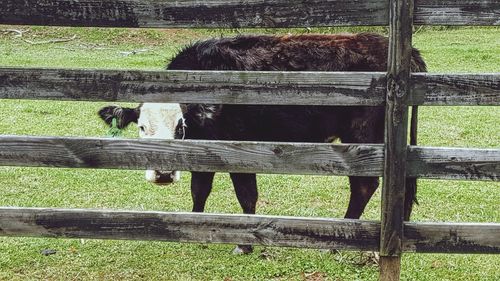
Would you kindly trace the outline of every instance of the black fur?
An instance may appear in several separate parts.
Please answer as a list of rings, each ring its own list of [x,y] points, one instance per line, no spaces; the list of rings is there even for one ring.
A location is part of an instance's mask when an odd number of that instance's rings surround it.
[[[213,39],[196,43],[185,48],[173,58],[167,69],[176,70],[236,70],[259,71],[386,71],[387,65],[388,39],[377,34],[363,33],[362,34],[282,36],[242,36],[234,38]],[[188,104],[183,108],[186,125],[185,138],[190,139],[306,142],[330,142],[336,138],[345,143],[382,143],[384,136],[384,107],[300,106],[227,105]],[[378,178],[368,177],[350,177],[351,197],[345,218],[359,218],[378,185]],[[232,174],[231,176],[239,200],[245,213],[254,213],[257,196],[257,187],[252,174]],[[192,179],[193,211],[202,211],[212,186],[213,173],[193,173]],[[413,72],[426,72],[426,66],[418,51],[413,49],[411,66]],[[409,178],[408,192],[413,193],[407,196],[405,216],[408,220],[415,197],[416,187]]]

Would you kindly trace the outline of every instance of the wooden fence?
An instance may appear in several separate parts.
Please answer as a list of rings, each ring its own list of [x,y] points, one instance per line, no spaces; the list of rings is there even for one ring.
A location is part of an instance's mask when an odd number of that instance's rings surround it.
[[[72,237],[111,239],[134,239],[191,242],[233,243],[299,247],[374,250],[381,252],[381,280],[399,280],[401,252],[500,253],[500,223],[421,223],[403,222],[404,177],[485,180],[499,181],[500,175],[500,149],[468,149],[407,146],[408,105],[500,105],[500,74],[409,74],[412,25],[500,25],[500,2],[496,0],[365,0],[203,0],[164,1],[148,0],[23,0],[0,0],[0,24],[120,27],[281,27],[349,25],[390,25],[390,47],[387,73],[358,73],[198,71],[136,71],[0,68],[0,98],[67,100],[157,102],[191,102],[245,104],[358,105],[386,105],[386,141],[385,145],[363,144],[307,144],[171,140],[166,142],[122,139],[0,136],[0,165],[21,166],[136,169],[156,168],[207,171],[216,171],[384,176],[381,221],[346,220],[245,215],[225,215],[190,213],[142,212],[33,208],[0,208],[0,235],[11,236]]]

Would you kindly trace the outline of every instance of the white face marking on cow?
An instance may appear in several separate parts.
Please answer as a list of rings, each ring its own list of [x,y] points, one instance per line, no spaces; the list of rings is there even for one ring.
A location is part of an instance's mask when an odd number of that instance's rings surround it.
[[[170,139],[174,139],[175,129],[178,123],[179,119],[183,118],[180,106],[179,104],[163,103],[144,103],[140,109],[140,114],[138,120],[139,134],[141,138]]]
[[[175,134],[175,130],[179,120],[183,118],[181,108],[179,104],[165,103],[144,103],[140,109],[140,113],[137,124],[138,124],[140,138],[162,139],[169,140],[174,139]],[[180,171],[165,171],[147,170],[145,176],[147,181],[160,184],[167,184],[178,181],[180,178]]]

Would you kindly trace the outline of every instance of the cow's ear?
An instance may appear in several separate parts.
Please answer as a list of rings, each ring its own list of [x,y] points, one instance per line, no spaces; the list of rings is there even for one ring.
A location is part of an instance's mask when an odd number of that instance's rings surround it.
[[[120,130],[126,127],[132,122],[137,123],[139,117],[140,111],[140,107],[134,108],[123,108],[119,106],[108,106],[100,109],[98,113],[102,120],[111,127],[113,118],[116,118],[117,122],[117,126]]]

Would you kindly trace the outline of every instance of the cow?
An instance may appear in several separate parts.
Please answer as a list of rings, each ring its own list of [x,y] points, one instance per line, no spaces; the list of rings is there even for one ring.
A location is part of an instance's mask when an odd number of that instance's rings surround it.
[[[109,106],[100,110],[99,114],[106,123],[111,124],[112,118],[117,118],[119,127],[123,128],[132,122],[137,122],[142,137],[253,141],[309,142],[316,143],[331,142],[338,139],[343,143],[384,143],[384,106],[306,106],[284,105],[227,105],[205,104],[153,104],[145,103],[136,108],[123,108],[115,106]],[[211,39],[194,43],[181,50],[169,63],[166,70],[217,70],[264,71],[387,71],[388,39],[384,36],[372,33],[330,35],[244,36],[229,38]],[[359,219],[366,205],[379,185],[378,177],[349,176],[351,198],[344,218]],[[236,195],[244,213],[254,215],[258,196],[256,175],[251,173],[230,173]],[[192,171],[191,186],[193,205],[192,212],[203,212],[207,198],[211,192],[214,173]],[[161,184],[173,182],[178,179],[178,171],[148,171],[146,176],[148,180]],[[405,201],[405,219],[408,221],[416,194],[416,179],[409,179],[406,186],[407,194]],[[426,66],[418,50],[412,49],[411,72],[426,72]],[[253,251],[251,245],[239,245],[235,252],[246,253]]]

